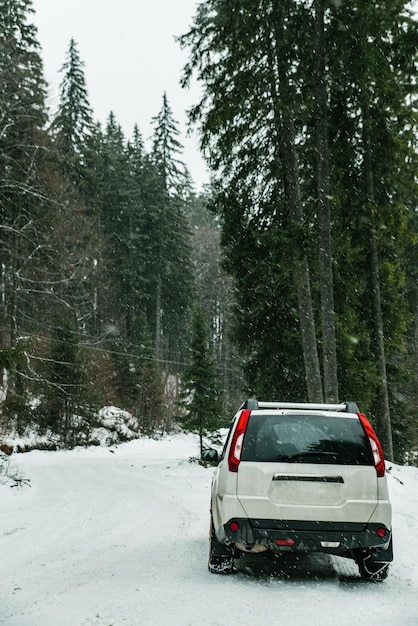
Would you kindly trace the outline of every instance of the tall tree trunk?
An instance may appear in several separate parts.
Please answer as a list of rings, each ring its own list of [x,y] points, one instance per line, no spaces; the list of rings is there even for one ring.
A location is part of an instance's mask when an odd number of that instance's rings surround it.
[[[417,285],[416,292],[417,303],[415,307],[415,316],[414,337],[415,359],[415,392],[418,399],[418,287]]]
[[[375,347],[379,380],[377,392],[376,415],[378,434],[382,444],[385,455],[388,460],[393,460],[393,446],[387,381],[386,360],[384,341],[384,335],[379,268],[379,259],[377,241],[374,219],[375,205],[373,171],[369,132],[370,116],[368,97],[367,92],[363,99],[363,132],[364,154],[364,165],[366,188],[366,195],[369,207],[370,217],[370,248],[371,294],[374,318],[374,325]]]
[[[273,76],[277,75],[279,94],[275,93],[275,86],[271,94],[276,100],[275,106],[276,114],[276,124],[281,134],[280,140],[285,170],[287,203],[291,220],[299,226],[303,225],[303,212],[300,194],[299,167],[296,146],[296,135],[293,117],[291,90],[289,82],[288,67],[290,56],[285,48],[286,42],[284,19],[284,9],[275,3],[272,6],[275,25],[274,56],[275,54]],[[303,353],[308,399],[313,402],[323,402],[323,397],[321,376],[318,353],[316,333],[310,284],[310,273],[306,255],[302,254],[295,259],[295,284],[297,293]],[[283,103],[281,112],[277,111],[277,105],[279,101]]]
[[[319,245],[321,309],[322,319],[323,364],[324,398],[326,402],[338,402],[337,352],[336,347],[334,302],[333,290],[332,243],[329,191],[329,161],[327,127],[328,114],[325,59],[324,15],[323,0],[315,0],[316,84],[316,117],[317,139],[318,169],[317,177]]]
[[[162,283],[161,276],[159,273],[157,281],[156,306],[156,313],[155,336],[155,354],[157,359],[161,358],[161,305],[161,299]]]
[[[379,264],[377,242],[375,229],[372,227],[370,235],[370,245],[372,288],[372,297],[375,325],[374,329],[376,345],[376,351],[379,379],[379,383],[377,391],[377,408],[376,413],[378,430],[385,455],[389,460],[393,460],[393,448],[391,424],[387,381],[386,360],[384,344],[384,338],[383,321],[381,305],[381,296],[379,270]]]
[[[18,277],[18,238],[16,234],[11,235],[11,243],[10,247],[12,251],[9,279],[7,286],[7,294],[5,304],[5,326],[8,330],[9,336],[9,342],[8,347],[16,353],[18,333],[17,324],[17,304],[19,280]],[[10,365],[7,375],[7,382],[6,399],[8,400],[16,394],[16,382],[18,367],[16,354],[15,358],[11,358]]]
[[[310,278],[309,269],[306,257],[300,261],[300,267],[295,271],[295,276],[298,298],[299,312],[306,382],[309,402],[323,402],[322,386],[318,354],[313,310],[310,286]]]
[[[306,254],[296,260],[295,275],[295,281],[297,293],[302,343],[308,399],[312,402],[323,402],[322,384],[317,346],[316,332],[310,284],[310,274]],[[299,225],[303,224],[303,214],[300,195],[298,164],[295,141],[295,133],[293,120],[284,111],[282,126],[282,134],[286,161],[285,165],[287,184],[287,192],[288,206],[292,221]]]
[[[2,262],[0,268],[1,273],[0,280],[1,281],[0,286],[0,348],[4,348],[8,347],[9,343],[9,339],[10,335],[7,323],[7,309],[6,311],[7,303],[7,267],[6,262]]]

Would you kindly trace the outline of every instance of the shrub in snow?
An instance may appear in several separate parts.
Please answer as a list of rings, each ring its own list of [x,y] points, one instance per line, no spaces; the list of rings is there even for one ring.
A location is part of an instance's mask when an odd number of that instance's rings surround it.
[[[20,471],[15,468],[11,466],[10,459],[10,454],[0,451],[0,485],[9,484],[10,487],[17,487],[30,486],[30,479],[26,478]]]
[[[99,424],[97,428],[93,429],[90,436],[90,442],[95,445],[111,445],[137,438],[138,434],[137,422],[129,412],[116,407],[105,407],[99,411],[98,420]]]

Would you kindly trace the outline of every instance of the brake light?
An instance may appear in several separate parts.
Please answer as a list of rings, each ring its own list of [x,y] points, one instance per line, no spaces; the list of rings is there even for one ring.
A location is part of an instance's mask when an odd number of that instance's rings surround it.
[[[241,457],[242,447],[244,436],[248,422],[249,417],[251,412],[250,410],[243,410],[239,418],[232,440],[229,452],[228,463],[229,471],[233,472],[237,472]]]
[[[275,542],[278,546],[291,547],[293,547],[295,544],[295,540],[291,539],[276,539]]]
[[[358,415],[364,430],[368,438],[371,449],[373,456],[374,462],[378,477],[383,477],[385,474],[385,463],[383,450],[380,442],[377,435],[369,421],[365,415],[359,413]]]

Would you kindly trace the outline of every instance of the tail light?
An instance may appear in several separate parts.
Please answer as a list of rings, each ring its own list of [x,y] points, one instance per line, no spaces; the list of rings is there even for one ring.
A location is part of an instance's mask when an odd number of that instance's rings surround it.
[[[228,461],[228,465],[229,471],[233,472],[237,472],[238,468],[241,458],[242,446],[245,433],[251,411],[249,410],[243,410],[239,418],[232,440],[229,452]]]
[[[295,540],[291,539],[276,539],[275,542],[278,546],[291,547],[293,547],[295,544]]]
[[[374,462],[378,477],[383,477],[385,474],[385,463],[383,450],[380,442],[377,435],[369,421],[365,415],[359,413],[358,415],[364,430],[368,438],[371,449],[373,456]]]

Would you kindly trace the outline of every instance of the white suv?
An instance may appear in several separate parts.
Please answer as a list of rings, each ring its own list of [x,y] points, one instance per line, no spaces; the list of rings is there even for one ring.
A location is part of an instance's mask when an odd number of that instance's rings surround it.
[[[214,449],[203,450],[202,458],[217,463],[212,483],[209,570],[215,573],[232,573],[235,559],[244,552],[313,551],[354,558],[362,578],[381,581],[387,577],[389,565],[393,558],[391,512],[382,447],[376,434],[369,422],[354,403],[330,404],[260,402],[248,399],[234,417],[220,459]]]

